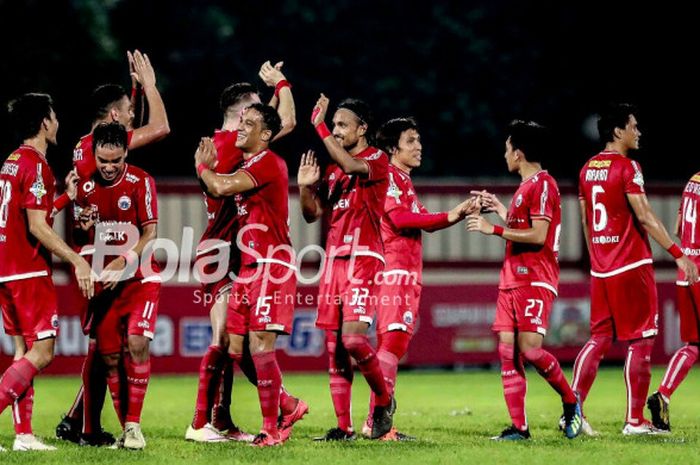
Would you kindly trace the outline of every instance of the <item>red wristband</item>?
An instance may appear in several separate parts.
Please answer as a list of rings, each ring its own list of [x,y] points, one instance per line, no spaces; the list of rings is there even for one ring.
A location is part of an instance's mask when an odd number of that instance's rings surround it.
[[[211,169],[204,163],[199,163],[197,166],[197,172],[199,177],[200,177],[201,179],[203,171]]]
[[[138,257],[137,253],[132,250],[130,250],[120,256],[125,259],[127,266],[131,266],[134,263],[138,261]]]
[[[135,99],[137,96],[138,91],[137,87],[132,87],[131,92],[131,99]]]
[[[316,126],[315,127],[317,133],[322,140],[332,135],[331,134],[331,133],[327,126],[325,122],[322,122]]]
[[[279,94],[281,90],[285,87],[289,87],[291,90],[291,85],[287,80],[283,79],[276,84],[274,94],[275,97],[279,97]]]
[[[674,259],[678,259],[682,257],[684,255],[683,252],[680,248],[676,243],[673,243],[667,250],[673,257]]]
[[[64,209],[71,201],[71,200],[67,193],[63,193],[63,194],[54,200],[54,208],[58,211],[60,211]]]
[[[494,225],[493,228],[493,234],[498,236],[502,236],[504,232],[504,228],[502,226],[498,225]]]

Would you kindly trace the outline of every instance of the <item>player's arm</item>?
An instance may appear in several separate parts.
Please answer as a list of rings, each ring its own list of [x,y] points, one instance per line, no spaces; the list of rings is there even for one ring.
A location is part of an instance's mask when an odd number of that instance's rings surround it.
[[[366,161],[352,157],[340,144],[332,135],[324,121],[327,111],[329,103],[329,99],[322,93],[313,110],[312,114],[311,121],[322,140],[326,149],[333,160],[338,164],[345,174],[350,175],[354,174],[359,175],[368,175],[370,168]]]
[[[51,216],[55,216],[73,201],[75,200],[77,193],[77,186],[79,179],[75,168],[68,172],[68,174],[65,179],[65,192],[54,200]]]
[[[220,174],[213,171],[216,161],[216,148],[211,138],[202,138],[195,154],[195,165],[199,178],[206,188],[208,193],[214,197],[227,197],[250,190],[256,187],[256,181],[244,170],[238,170],[232,174]]]
[[[143,225],[140,237],[134,247],[112,261],[105,267],[99,279],[103,284],[105,289],[113,289],[122,281],[122,277],[127,265],[131,260],[135,261],[139,258],[150,241],[156,240],[157,234],[157,222],[156,221]]]
[[[304,218],[307,223],[312,223],[318,220],[323,214],[323,206],[321,200],[318,195],[318,183],[320,179],[320,169],[313,151],[310,150],[302,156],[297,177],[297,181],[299,188],[302,213]]]
[[[586,201],[583,199],[579,199],[580,210],[580,214],[583,232],[585,241],[589,256],[590,256],[591,252],[591,240],[589,228],[588,221],[586,213]]]
[[[536,245],[544,245],[547,235],[550,222],[548,219],[533,219],[531,228],[521,229],[506,228],[492,224],[480,215],[472,215],[467,217],[467,230],[471,232],[480,232],[486,235],[496,235],[513,242]]]
[[[147,124],[134,130],[129,145],[129,149],[137,148],[162,139],[170,133],[170,129],[166,111],[162,98],[156,86],[156,79],[154,70],[147,55],[136,50],[133,54],[134,73],[131,75],[140,83],[148,105],[148,111],[149,115]]]
[[[26,209],[30,233],[48,250],[73,266],[79,286],[84,296],[88,298],[92,298],[94,291],[93,283],[94,281],[90,266],[87,262],[64,242],[46,221],[46,211],[39,209]]]
[[[281,120],[282,127],[279,133],[272,140],[276,140],[290,133],[296,127],[296,120],[295,105],[290,85],[285,76],[281,71],[284,62],[278,62],[274,66],[268,61],[262,65],[258,76],[269,86],[275,89],[274,94],[269,105],[276,109]]]
[[[647,196],[643,193],[627,193],[626,196],[628,201],[631,206],[636,217],[640,224],[645,230],[657,243],[671,254],[674,258],[678,267],[685,273],[689,282],[693,283],[697,281],[698,277],[698,271],[696,265],[684,255],[679,247],[672,239],[663,224],[653,211],[648,201]]]
[[[481,204],[481,211],[484,213],[496,213],[505,223],[507,216],[507,208],[503,205],[495,194],[490,193],[485,190],[480,191],[471,191],[470,193],[478,197]]]
[[[390,222],[398,229],[419,229],[428,232],[432,232],[444,229],[455,224],[463,219],[470,214],[478,212],[477,198],[471,198],[466,200],[447,212],[438,213],[420,212],[414,212],[402,205],[387,211],[387,216]]]
[[[681,213],[679,210],[679,212],[677,215],[674,227],[674,235],[679,238],[680,238],[680,231],[681,217]]]

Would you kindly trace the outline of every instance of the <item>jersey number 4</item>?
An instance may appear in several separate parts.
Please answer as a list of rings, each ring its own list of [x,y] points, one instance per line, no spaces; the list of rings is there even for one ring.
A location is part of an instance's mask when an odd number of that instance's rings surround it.
[[[691,233],[691,243],[695,244],[695,235],[697,216],[697,201],[693,199],[685,197],[683,204],[683,223],[690,223]],[[685,229],[685,224],[682,228]]]

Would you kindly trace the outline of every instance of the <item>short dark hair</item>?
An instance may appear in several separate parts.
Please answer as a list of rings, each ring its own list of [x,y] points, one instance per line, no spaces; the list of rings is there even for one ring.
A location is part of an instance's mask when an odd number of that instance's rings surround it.
[[[257,110],[261,114],[264,128],[271,131],[271,141],[280,131],[282,126],[280,117],[275,109],[268,105],[261,103],[255,103],[246,108]]]
[[[615,128],[624,129],[629,121],[631,115],[636,115],[638,110],[634,105],[626,103],[612,103],[607,105],[603,111],[599,115],[597,124],[600,138],[603,143],[614,142],[615,138],[614,133]]]
[[[529,162],[541,163],[545,157],[548,140],[548,135],[546,127],[534,121],[514,120],[508,125],[508,134],[513,150],[521,150],[525,155],[526,160]]]
[[[411,117],[402,117],[392,119],[381,125],[376,134],[376,143],[378,147],[387,153],[391,153],[392,149],[398,148],[400,137],[406,131],[412,129],[418,131],[418,126],[415,120]]]
[[[123,87],[116,84],[104,84],[99,86],[92,92],[91,99],[91,107],[93,115],[93,121],[103,119],[108,115],[112,107],[124,97],[128,95]]]
[[[223,113],[227,112],[229,108],[237,104],[241,103],[244,98],[252,94],[257,94],[258,92],[255,86],[247,82],[242,82],[238,83],[235,83],[225,88],[220,97],[220,108]]]
[[[53,106],[52,98],[48,94],[38,93],[27,93],[9,102],[7,106],[9,115],[13,129],[17,138],[20,142],[35,136],[40,132],[41,125],[44,119],[50,119]]]
[[[96,152],[97,147],[102,146],[122,147],[126,151],[128,147],[127,129],[121,124],[117,122],[113,122],[111,123],[102,123],[96,126],[92,134],[93,138],[92,143],[93,154]]]
[[[355,114],[362,124],[366,124],[368,128],[367,133],[369,135],[374,128],[374,118],[370,106],[362,100],[353,98],[347,98],[339,103],[336,111],[342,109],[348,110]]]

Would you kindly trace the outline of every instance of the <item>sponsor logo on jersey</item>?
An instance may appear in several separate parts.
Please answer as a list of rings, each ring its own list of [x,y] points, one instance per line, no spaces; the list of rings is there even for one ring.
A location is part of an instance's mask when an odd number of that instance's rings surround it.
[[[255,156],[243,164],[242,168],[247,168],[258,162],[261,159],[267,154],[266,150]]]
[[[15,177],[16,176],[19,169],[19,165],[18,164],[6,162],[2,167],[0,174],[2,174]]]
[[[14,152],[16,153],[12,153],[7,159],[9,161],[16,161],[20,159],[21,157],[21,153]]]
[[[365,307],[360,306],[353,309],[353,313],[362,315],[366,314],[366,310]]]
[[[137,325],[139,328],[146,329],[150,329],[150,324],[147,320],[143,320],[139,322],[138,321]]]
[[[588,165],[589,168],[608,168],[612,165],[612,160],[591,160]]]
[[[344,235],[343,240],[344,243],[351,243],[353,240],[353,236],[351,235]]]
[[[133,174],[129,173],[127,173],[126,176],[126,180],[131,183],[134,184],[138,183],[141,179],[141,178]]]
[[[51,316],[51,326],[55,329],[57,329],[59,326],[59,322],[57,313]]]
[[[94,190],[95,186],[95,182],[91,180],[86,182],[83,185],[83,191],[86,193],[88,193]]]
[[[516,269],[516,274],[523,275],[529,274],[529,271],[527,267],[523,266],[518,266]]]
[[[696,182],[700,182],[700,174],[697,174],[693,176],[690,181]]]
[[[118,207],[122,210],[128,210],[131,206],[131,200],[128,196],[124,195],[118,199]]]
[[[521,206],[523,201],[522,194],[519,194],[517,198],[516,197],[515,205],[516,207],[520,207]]]
[[[73,154],[73,161],[75,162],[82,161],[83,157],[83,151],[81,147],[80,149],[80,144],[74,149]]]
[[[365,160],[370,161],[376,160],[380,158],[383,152],[380,150],[377,151],[365,158]]]
[[[406,311],[403,315],[403,320],[406,325],[410,325],[413,323],[414,319],[413,315],[411,311]]]

